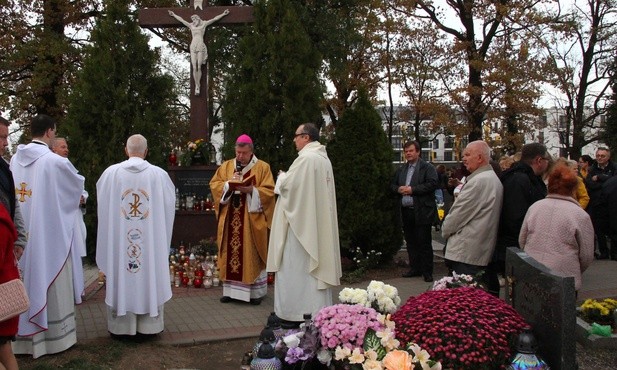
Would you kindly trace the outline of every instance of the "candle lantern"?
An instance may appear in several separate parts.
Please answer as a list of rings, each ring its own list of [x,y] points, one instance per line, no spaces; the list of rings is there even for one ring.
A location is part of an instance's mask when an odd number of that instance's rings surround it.
[[[204,280],[203,281],[204,288],[206,288],[207,289],[212,287],[213,283],[212,277],[206,276]]]
[[[278,370],[282,369],[282,364],[280,360],[276,357],[274,349],[270,343],[266,340],[260,345],[259,350],[256,357],[251,361],[250,370]]]
[[[530,327],[525,327],[518,337],[516,353],[514,355],[510,364],[508,365],[507,370],[548,370],[550,369],[546,362],[536,355],[536,352],[538,347],[537,342],[532,332]]]

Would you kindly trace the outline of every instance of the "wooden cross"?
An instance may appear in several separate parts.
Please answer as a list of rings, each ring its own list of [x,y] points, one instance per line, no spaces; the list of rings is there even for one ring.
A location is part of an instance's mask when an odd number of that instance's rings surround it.
[[[253,6],[218,6],[208,7],[203,0],[191,0],[189,8],[160,8],[140,9],[138,13],[139,23],[140,27],[148,29],[157,28],[171,28],[186,27],[170,15],[168,11],[172,11],[180,17],[186,20],[190,21],[192,15],[198,15],[202,20],[206,20],[214,18],[228,9],[230,13],[212,25],[233,25],[251,23],[253,20]],[[206,61],[205,70],[201,77],[201,93],[198,95],[192,93],[195,89],[195,85],[193,77],[193,71],[191,68],[190,89],[190,139],[194,141],[201,138],[208,141],[208,104],[207,63]]]
[[[26,190],[27,185],[24,181],[20,183],[20,188],[16,188],[16,195],[20,195],[18,201],[23,203],[24,201],[25,203],[25,196],[27,196],[31,197],[32,195],[32,190],[30,189]]]

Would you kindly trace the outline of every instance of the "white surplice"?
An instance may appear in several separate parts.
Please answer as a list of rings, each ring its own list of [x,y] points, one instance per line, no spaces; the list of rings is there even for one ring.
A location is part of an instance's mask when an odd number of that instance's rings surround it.
[[[18,335],[26,338],[18,338],[24,346],[15,346],[14,353],[31,353],[36,357],[49,353],[55,353],[66,349],[75,343],[75,335],[68,336],[69,340],[59,341],[48,323],[59,324],[65,329],[70,330],[69,316],[74,322],[74,300],[72,278],[72,270],[69,263],[76,219],[79,215],[79,201],[85,180],[68,160],[54,153],[43,143],[31,143],[26,145],[19,145],[16,153],[11,160],[11,169],[15,182],[17,198],[19,202],[28,236],[27,246],[19,263],[24,275],[24,283],[30,299],[30,309],[20,316]],[[26,349],[28,341],[36,341],[41,350]],[[45,341],[51,341],[57,344],[45,347]],[[33,338],[36,333],[41,333]]]
[[[175,213],[175,188],[167,173],[163,170],[138,157],[132,157],[125,161],[111,166],[101,175],[97,183],[98,215],[98,226],[96,259],[98,267],[106,276],[106,296],[105,301],[108,307],[108,329],[114,334],[152,334],[151,329],[144,332],[139,330],[141,320],[150,321],[157,317],[162,331],[162,305],[172,297],[169,273],[168,259]]]
[[[292,321],[302,321],[305,313],[314,313],[332,302],[330,288],[339,285],[342,272],[341,265],[334,179],[331,165],[324,146],[317,142],[310,142],[299,152],[298,156],[286,173],[278,176],[275,191],[279,196],[275,208],[270,237],[267,265],[267,272],[276,272],[275,281],[275,313],[282,319]]]
[[[80,216],[76,218],[72,248],[71,259],[73,275],[73,280],[75,303],[78,304],[82,304],[82,297],[85,291],[85,287],[82,256],[83,257],[87,256],[86,241],[87,231],[83,216],[84,212],[80,210]],[[88,192],[83,189],[82,194],[85,203],[88,197]]]

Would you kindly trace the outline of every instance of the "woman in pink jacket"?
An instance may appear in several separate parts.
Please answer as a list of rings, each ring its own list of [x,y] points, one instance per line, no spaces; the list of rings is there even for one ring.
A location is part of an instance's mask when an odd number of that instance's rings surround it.
[[[574,197],[578,182],[577,174],[567,166],[563,164],[555,167],[548,177],[548,194],[546,198],[535,203],[530,207],[525,217],[519,237],[520,246],[530,256],[556,273],[565,276],[573,276],[575,280],[575,290],[579,290],[581,286],[581,275],[594,259],[594,230],[589,216],[580,206]]]

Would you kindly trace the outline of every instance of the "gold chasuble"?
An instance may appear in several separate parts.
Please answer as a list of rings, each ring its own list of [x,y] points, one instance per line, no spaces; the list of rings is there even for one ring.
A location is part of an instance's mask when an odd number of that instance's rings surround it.
[[[252,194],[236,193],[229,189],[228,180],[232,178],[236,165],[235,159],[224,162],[218,169],[210,182],[211,191],[218,223],[217,237],[218,253],[218,263],[221,279],[225,281],[237,281],[246,284],[253,284],[265,267],[266,263],[269,232],[272,220],[275,200],[273,191],[274,183],[270,168],[266,162],[259,160],[253,155],[252,159],[242,171],[244,179],[254,177],[253,184],[254,190]]]

